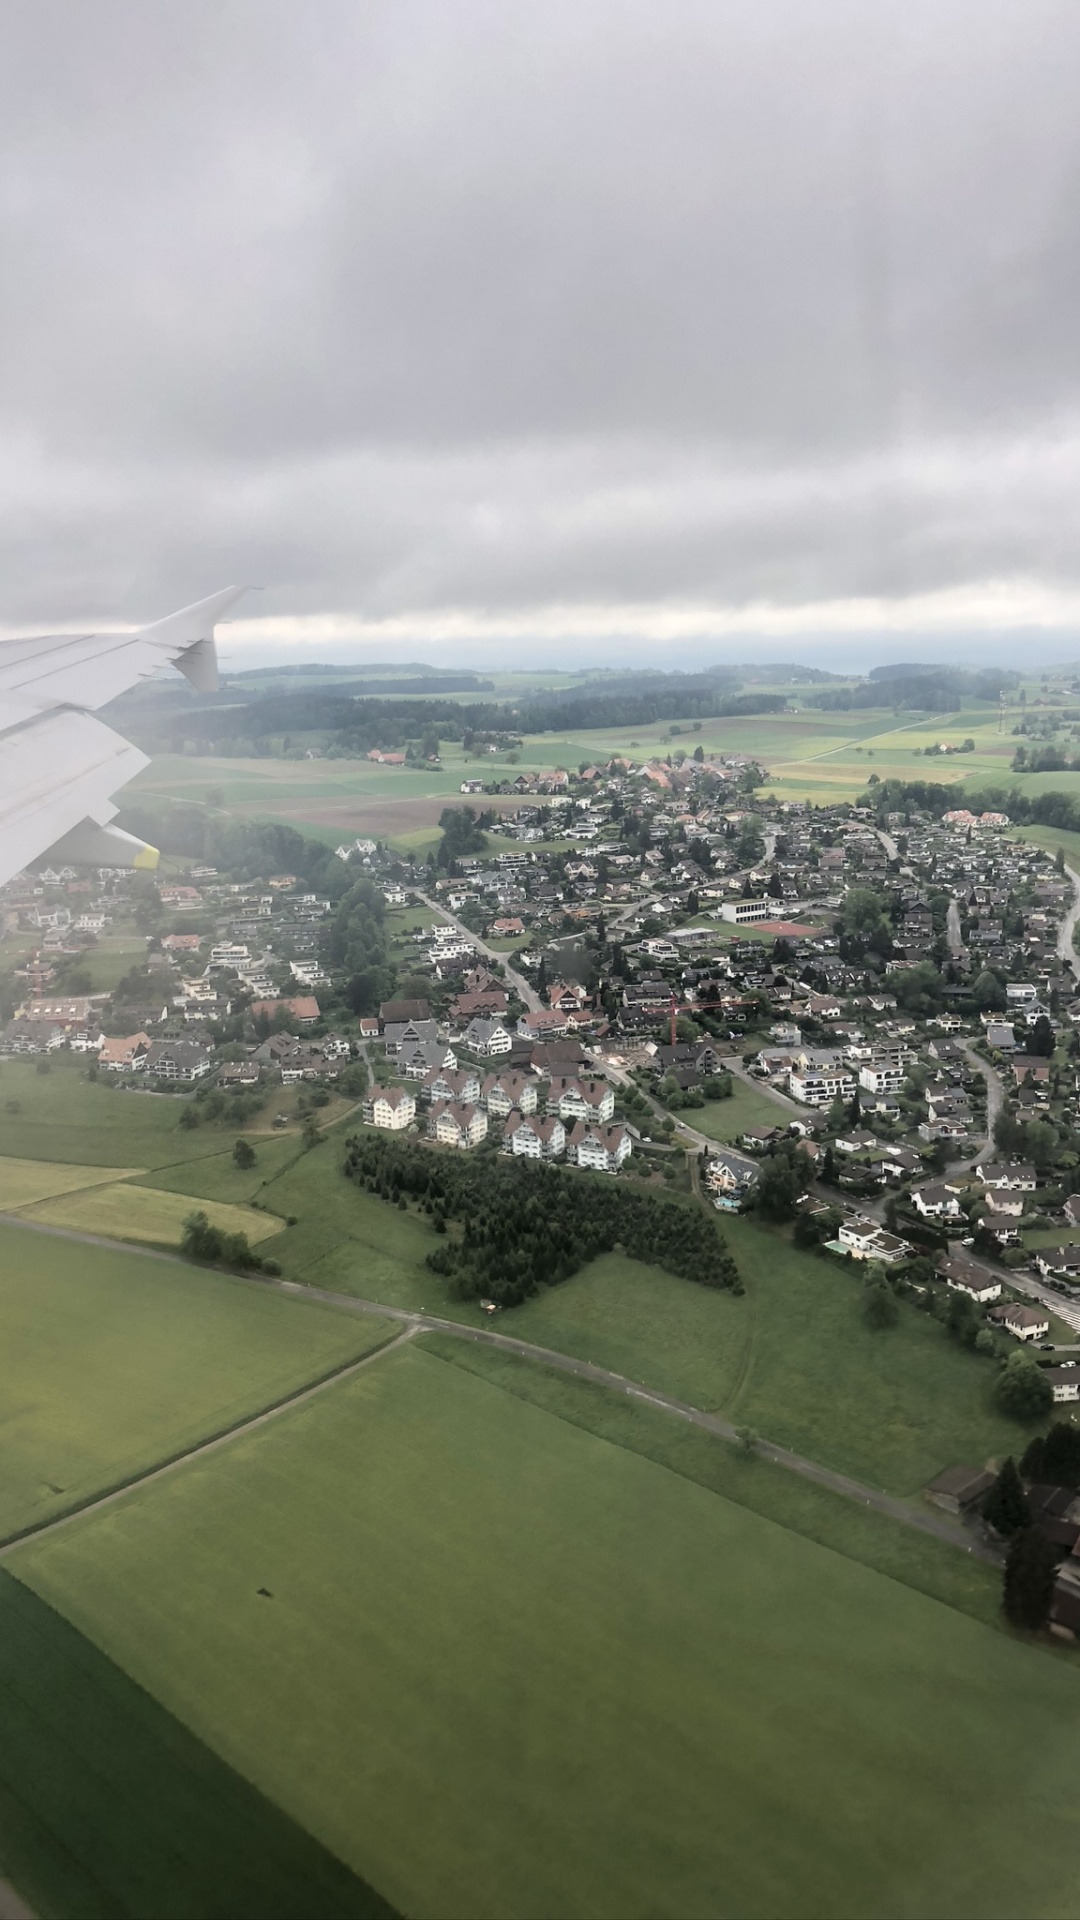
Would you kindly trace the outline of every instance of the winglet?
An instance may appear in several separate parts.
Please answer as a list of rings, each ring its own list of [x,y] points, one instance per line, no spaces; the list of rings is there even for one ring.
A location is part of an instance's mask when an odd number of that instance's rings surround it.
[[[141,637],[168,654],[197,690],[203,692],[216,691],[218,684],[217,661],[214,640],[214,625],[247,589],[242,586],[232,586],[187,607],[141,630]]]

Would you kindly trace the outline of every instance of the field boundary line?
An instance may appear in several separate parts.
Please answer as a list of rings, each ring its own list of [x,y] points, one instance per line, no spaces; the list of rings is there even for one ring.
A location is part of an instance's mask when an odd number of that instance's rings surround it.
[[[218,1430],[207,1438],[168,1457],[149,1469],[132,1474],[101,1492],[95,1493],[50,1519],[23,1527],[0,1541],[0,1561],[29,1541],[44,1537],[124,1498],[129,1494],[226,1445],[298,1406],[376,1361],[414,1337],[416,1329],[410,1326],[359,1357],[337,1365],[313,1381],[239,1422]]]
[[[733,1422],[592,1362],[509,1335],[422,1312],[311,1286],[299,1281],[256,1276],[200,1266],[177,1255],[157,1252],[153,1257],[196,1270],[220,1272],[224,1277],[362,1314],[384,1318],[401,1324],[404,1332],[384,1345],[270,1409],[101,1496],[94,1495],[71,1513],[0,1542],[0,1560],[25,1538],[38,1536],[122,1495],[204,1451],[223,1444],[402,1343],[414,1335],[430,1331],[506,1351],[528,1361],[591,1380],[625,1396],[639,1398],[726,1441],[738,1441],[739,1433]],[[942,1515],[932,1515],[896,1496],[862,1482],[762,1437],[755,1441],[759,1456],[893,1519],[999,1567],[1002,1556],[969,1537]],[[13,1225],[127,1253],[139,1251],[127,1243],[23,1221],[18,1216],[0,1215]]]

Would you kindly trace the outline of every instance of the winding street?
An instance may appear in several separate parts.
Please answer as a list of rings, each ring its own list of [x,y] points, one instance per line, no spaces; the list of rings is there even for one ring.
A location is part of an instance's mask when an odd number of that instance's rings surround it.
[[[454,926],[478,951],[504,971],[506,978],[528,1009],[533,1012],[544,1011],[544,1005],[534,990],[524,978],[511,967],[507,955],[494,950],[478,935],[473,932],[446,906],[414,888],[417,897],[427,905],[442,920]]]
[[[599,1365],[509,1335],[289,1280],[228,1273],[228,1280],[256,1288],[270,1288],[295,1298],[321,1301],[351,1313],[380,1317],[401,1326],[401,1334],[383,1346],[220,1433],[67,1513],[23,1530],[0,1545],[0,1559],[26,1540],[42,1537],[72,1523],[74,1519],[120,1501],[150,1481],[175,1472],[191,1459],[227,1445],[232,1439],[266,1423],[379,1360],[403,1341],[424,1333],[440,1333],[472,1344],[491,1347],[634,1398],[730,1442],[739,1438],[735,1424]],[[997,1566],[1001,1556],[949,1518],[865,1484],[762,1438],[754,1446],[759,1457],[857,1503]],[[128,1243],[0,1214],[0,1219],[31,1232],[128,1253],[133,1250]],[[142,1248],[139,1255],[186,1267],[192,1264],[178,1255]]]
[[[1074,896],[1072,905],[1059,930],[1056,947],[1057,954],[1072,973],[1075,980],[1080,981],[1080,963],[1074,947],[1074,934],[1080,914],[1080,874],[1066,863],[1065,870],[1073,886]]]

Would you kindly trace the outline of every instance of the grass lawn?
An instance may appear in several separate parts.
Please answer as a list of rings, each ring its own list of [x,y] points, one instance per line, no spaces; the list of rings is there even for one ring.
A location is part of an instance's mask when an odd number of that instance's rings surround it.
[[[867,1916],[1062,1915],[1080,1864],[1080,1811],[1072,1783],[1080,1756],[1080,1672],[1039,1648],[1016,1642],[437,1358],[411,1348],[178,1474],[11,1556],[8,1568],[224,1760],[406,1914],[447,1916]],[[1022,1841],[1001,1808],[1034,1809],[1053,1846]]]
[[[56,1613],[6,1572],[0,1572],[0,1698],[5,1736],[0,1743],[0,1867],[40,1915],[64,1915],[73,1920],[116,1920],[116,1916],[153,1916],[153,1920],[187,1920],[194,1915],[227,1914],[230,1920],[379,1920],[391,1910],[279,1809],[268,1802]]]
[[[119,1177],[139,1175],[139,1168],[124,1169],[11,1158],[0,1158],[0,1212],[15,1210],[58,1195],[114,1181]]]
[[[8,1224],[0,1226],[0,1405],[3,1409],[3,1444],[0,1448],[0,1537],[38,1522],[254,1413],[387,1339],[387,1327],[319,1304],[299,1301],[246,1282],[193,1268],[69,1242]]]
[[[672,1115],[677,1123],[681,1121],[718,1142],[734,1142],[741,1132],[750,1127],[786,1127],[795,1116],[794,1112],[733,1076],[733,1093],[731,1099],[706,1102],[703,1108],[681,1109]]]

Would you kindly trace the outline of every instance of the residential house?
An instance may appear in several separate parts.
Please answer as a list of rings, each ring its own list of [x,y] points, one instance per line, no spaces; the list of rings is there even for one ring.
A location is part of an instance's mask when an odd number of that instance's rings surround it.
[[[912,1191],[912,1198],[915,1208],[923,1217],[944,1220],[958,1220],[964,1217],[959,1195],[963,1190],[962,1185],[943,1181],[929,1183]]]
[[[758,1168],[735,1154],[720,1150],[711,1152],[702,1178],[705,1188],[712,1195],[716,1208],[725,1211],[738,1211],[759,1175]]]
[[[503,1134],[503,1150],[517,1156],[523,1156],[535,1159],[551,1159],[560,1156],[565,1151],[566,1135],[562,1121],[556,1116],[542,1117],[513,1110],[506,1119]]]
[[[213,1061],[210,1052],[193,1040],[182,1039],[174,1041],[156,1041],[151,1045],[145,1061],[145,1069],[148,1074],[165,1080],[183,1083],[191,1083],[203,1077],[211,1071]]]
[[[144,1031],[129,1036],[105,1039],[98,1053],[98,1065],[108,1071],[121,1073],[143,1070],[152,1043]]]
[[[488,1058],[510,1053],[513,1048],[513,1037],[507,1026],[500,1019],[474,1018],[469,1023],[463,1037],[463,1044],[466,1050],[482,1058]]]
[[[552,1009],[524,1013],[517,1023],[517,1032],[523,1038],[535,1041],[543,1041],[567,1035],[568,1029],[567,1014]]]
[[[954,1256],[944,1262],[941,1271],[947,1285],[954,1290],[964,1293],[979,1305],[987,1305],[1001,1298],[1001,1281],[989,1270],[981,1267],[961,1256]]]
[[[1080,1401],[1080,1370],[1075,1363],[1066,1363],[1048,1367],[1043,1370],[1052,1387],[1054,1404],[1060,1404]]]
[[[464,1150],[475,1148],[488,1134],[488,1116],[482,1107],[455,1101],[433,1107],[429,1117],[428,1131],[443,1145]]]
[[[441,1066],[432,1069],[425,1075],[422,1084],[425,1096],[432,1104],[458,1102],[462,1104],[474,1104],[480,1099],[480,1079],[474,1068],[446,1068]]]
[[[593,1079],[583,1080],[573,1076],[554,1075],[551,1082],[546,1103],[548,1114],[556,1112],[564,1122],[569,1119],[604,1121],[611,1119],[615,1106],[614,1090],[608,1083]]]
[[[882,1229],[874,1221],[855,1219],[843,1223],[839,1228],[838,1241],[851,1257],[861,1260],[878,1260],[890,1265],[909,1257],[912,1249],[906,1242]]]
[[[414,1119],[416,1112],[416,1099],[411,1089],[400,1087],[371,1086],[362,1103],[362,1118],[368,1124],[387,1130],[405,1130]]]
[[[279,996],[251,1001],[249,1012],[254,1020],[264,1016],[272,1022],[278,1014],[284,1011],[290,1020],[302,1028],[314,1025],[320,1019],[320,1009],[317,999],[310,994],[286,997]]]
[[[1019,1163],[1011,1165],[981,1162],[975,1168],[975,1176],[987,1190],[1017,1192],[1034,1192],[1036,1188],[1036,1172],[1032,1165]]]
[[[488,1074],[482,1084],[479,1096],[490,1116],[505,1118],[515,1111],[527,1116],[537,1110],[537,1086],[535,1080],[524,1073],[512,1070],[503,1070]]]
[[[574,1125],[566,1137],[566,1151],[568,1160],[577,1165],[614,1173],[632,1153],[632,1142],[628,1130],[620,1125],[599,1125],[579,1120]]]
[[[1049,1319],[1044,1310],[1013,1303],[990,1307],[988,1318],[1021,1342],[1044,1339],[1049,1331]]]
[[[1034,1250],[1032,1256],[1035,1264],[1044,1277],[1052,1277],[1073,1282],[1080,1281],[1080,1245],[1068,1244],[1055,1247],[1042,1247]]]

